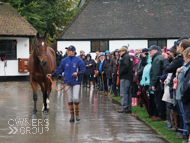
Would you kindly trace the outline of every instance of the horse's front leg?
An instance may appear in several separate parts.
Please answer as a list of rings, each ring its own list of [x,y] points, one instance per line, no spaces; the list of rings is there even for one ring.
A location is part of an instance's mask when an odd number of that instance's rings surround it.
[[[46,84],[45,84],[41,82],[39,84],[41,88],[41,90],[43,94],[43,105],[42,110],[44,114],[48,114],[47,107],[47,103],[46,98],[47,100],[47,93]]]
[[[43,112],[46,116],[48,114],[47,105],[46,98],[47,100],[47,92],[46,90],[43,94],[43,98],[44,106],[44,110]]]
[[[50,102],[49,98],[51,91],[52,87],[50,86],[52,85],[50,81],[48,81],[47,86],[47,100],[46,101],[47,105],[47,109],[49,109],[49,106]]]
[[[34,106],[32,118],[35,119],[37,118],[36,111],[37,113],[36,103],[38,98],[37,91],[37,82],[36,82],[32,80],[32,75],[30,78],[31,85],[33,90],[33,94]]]
[[[50,81],[48,80],[46,80],[44,84],[45,88],[45,92],[43,93],[43,97],[44,109],[43,113],[47,115],[48,114],[47,103],[48,96],[49,90],[49,85]]]

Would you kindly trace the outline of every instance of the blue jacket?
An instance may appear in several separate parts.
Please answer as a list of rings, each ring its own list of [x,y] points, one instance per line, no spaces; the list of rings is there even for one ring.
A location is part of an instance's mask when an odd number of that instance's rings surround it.
[[[183,89],[184,77],[186,73],[190,66],[190,62],[188,62],[181,70],[181,71],[178,76],[178,83],[176,91],[176,100],[181,100],[182,93]]]
[[[185,117],[185,121],[186,125],[188,123],[190,123],[190,94],[189,96],[190,90],[190,67],[186,72],[184,78],[183,86],[182,89],[183,87],[183,92],[181,98],[182,104],[183,102],[183,108]]]
[[[150,57],[150,54],[148,54],[147,65],[144,67],[143,72],[142,78],[140,82],[140,85],[143,86],[149,86],[150,84],[150,72],[152,65],[151,63],[152,61]],[[154,92],[152,91],[149,92],[152,94],[154,94]]]
[[[57,76],[63,72],[64,72],[65,80],[64,82],[65,84],[68,83],[68,85],[76,85],[82,83],[80,82],[81,80],[81,75],[85,73],[86,71],[86,67],[82,59],[79,58],[75,56],[71,57],[67,57],[63,59],[59,67],[55,73],[52,73],[52,77],[56,76],[57,74]],[[77,77],[72,76],[72,74],[75,72],[77,72]]]

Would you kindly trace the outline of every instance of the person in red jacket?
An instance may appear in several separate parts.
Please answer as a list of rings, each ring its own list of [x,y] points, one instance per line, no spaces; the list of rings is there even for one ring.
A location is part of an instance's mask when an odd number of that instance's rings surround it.
[[[132,101],[132,106],[138,106],[138,101],[137,94],[138,88],[137,83],[137,79],[135,77],[135,70],[139,61],[138,57],[135,56],[135,52],[132,48],[129,52],[129,54],[131,57],[132,59],[133,57],[133,79],[131,83],[131,87]]]

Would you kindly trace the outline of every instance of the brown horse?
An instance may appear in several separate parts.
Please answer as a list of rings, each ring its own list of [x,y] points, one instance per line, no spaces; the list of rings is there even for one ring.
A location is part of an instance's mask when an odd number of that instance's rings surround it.
[[[47,106],[47,102],[46,101],[49,97],[51,90],[51,84],[50,80],[46,78],[46,74],[55,72],[56,68],[56,58],[54,50],[48,46],[45,39],[46,39],[46,33],[44,36],[40,36],[40,35],[38,32],[37,35],[34,40],[34,44],[33,46],[34,48],[30,56],[28,63],[28,69],[30,73],[30,81],[33,91],[34,108],[32,118],[37,118],[36,112],[37,112],[36,104],[38,96],[37,93],[37,85],[39,84],[41,88],[41,90],[43,94],[43,99],[44,109],[43,113],[46,114],[48,114]]]

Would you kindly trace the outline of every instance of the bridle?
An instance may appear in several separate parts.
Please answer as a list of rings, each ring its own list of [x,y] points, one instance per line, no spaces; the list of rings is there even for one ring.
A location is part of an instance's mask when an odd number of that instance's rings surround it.
[[[37,45],[38,41],[38,40],[35,39],[34,43],[35,42],[36,42],[35,46],[36,44],[35,49],[37,56],[37,57],[41,63],[41,61],[40,56],[43,54],[45,54],[47,58],[47,53],[45,52],[38,53],[37,47],[38,49],[39,47],[39,45]],[[48,74],[47,69],[41,64],[40,65],[46,73],[47,74]],[[48,61],[47,60],[47,62],[48,62]],[[47,64],[47,63],[46,62],[46,64]]]

